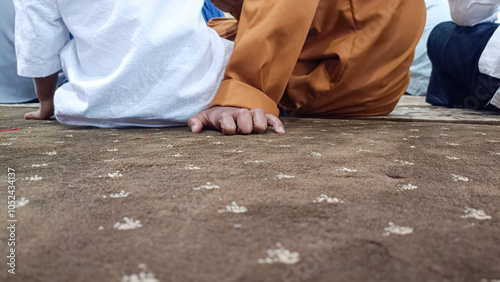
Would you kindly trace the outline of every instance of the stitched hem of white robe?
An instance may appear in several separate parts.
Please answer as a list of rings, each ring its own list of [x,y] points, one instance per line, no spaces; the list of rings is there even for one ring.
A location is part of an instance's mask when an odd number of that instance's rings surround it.
[[[495,94],[490,102],[490,104],[494,105],[495,106],[500,109],[500,87],[497,92]]]

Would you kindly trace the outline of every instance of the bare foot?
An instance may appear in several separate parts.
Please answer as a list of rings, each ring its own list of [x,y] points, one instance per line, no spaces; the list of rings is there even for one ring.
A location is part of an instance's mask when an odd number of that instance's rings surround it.
[[[32,119],[39,120],[47,120],[51,118],[54,114],[54,111],[53,100],[48,100],[50,101],[41,101],[40,103],[40,107],[38,111],[32,112],[25,114],[24,118],[28,120]]]

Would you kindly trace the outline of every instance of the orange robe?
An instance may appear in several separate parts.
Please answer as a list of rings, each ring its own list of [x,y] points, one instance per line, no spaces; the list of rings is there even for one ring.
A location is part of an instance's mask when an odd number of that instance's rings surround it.
[[[251,109],[262,108],[268,113],[279,115],[278,103],[284,113],[296,116],[360,116],[383,115],[390,113],[406,90],[410,78],[409,68],[413,60],[414,50],[421,36],[425,23],[426,8],[423,0],[241,0],[211,0],[214,4],[233,15],[237,19],[214,19],[209,24],[223,37],[235,40],[234,50],[225,73],[225,77],[211,106],[232,106]]]

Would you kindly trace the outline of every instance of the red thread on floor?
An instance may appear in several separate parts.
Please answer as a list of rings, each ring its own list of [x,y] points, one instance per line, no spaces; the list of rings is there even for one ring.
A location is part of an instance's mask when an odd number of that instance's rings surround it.
[[[14,128],[12,129],[0,130],[0,132],[4,132],[13,131],[19,130],[19,128]]]

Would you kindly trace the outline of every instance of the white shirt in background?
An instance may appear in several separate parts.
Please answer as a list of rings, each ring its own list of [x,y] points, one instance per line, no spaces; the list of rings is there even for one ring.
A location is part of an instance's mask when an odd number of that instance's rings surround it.
[[[421,38],[415,50],[415,55],[414,60],[410,69],[410,73],[411,73],[409,86],[406,92],[411,95],[418,96],[422,96],[426,95],[432,70],[432,63],[431,63],[427,53],[427,45],[428,39],[433,29],[442,22],[450,21],[451,19],[449,6],[447,0],[425,0],[427,11],[427,16],[425,28]]]
[[[453,20],[456,24],[464,26],[472,26],[480,23],[489,22],[495,22],[500,11],[500,0],[448,0],[449,2],[451,14]]]
[[[225,67],[232,51],[232,43],[219,37],[216,32],[206,26],[201,13],[204,0],[150,0],[146,1],[132,0],[89,0],[85,1],[65,0],[14,0],[16,11],[16,46],[19,75],[31,77],[44,77],[63,69],[69,81],[56,91],[54,99],[56,117],[60,122],[73,125],[89,125],[101,127],[140,126],[169,126],[184,125],[190,117],[207,108],[215,95],[223,76]],[[68,41],[69,31],[74,36],[74,40]]]

